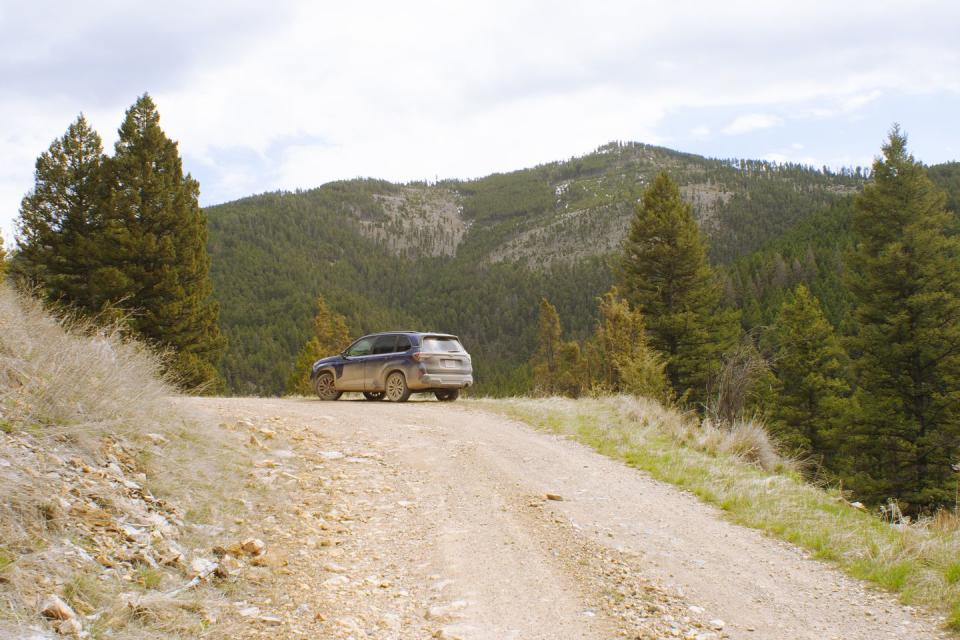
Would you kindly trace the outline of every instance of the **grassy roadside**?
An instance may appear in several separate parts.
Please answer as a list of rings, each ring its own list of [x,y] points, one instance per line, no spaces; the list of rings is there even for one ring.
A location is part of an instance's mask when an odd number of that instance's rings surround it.
[[[649,473],[653,477],[687,490],[723,510],[731,521],[760,530],[810,550],[817,558],[832,562],[851,575],[897,593],[905,604],[919,605],[944,615],[947,628],[960,632],[960,518],[948,514],[911,525],[891,525],[848,504],[837,489],[815,487],[804,482],[792,463],[779,457],[761,428],[746,422],[728,430],[715,428],[651,401],[621,396],[595,399],[518,399],[470,401],[475,407],[517,419],[539,429],[572,437],[600,452]]]

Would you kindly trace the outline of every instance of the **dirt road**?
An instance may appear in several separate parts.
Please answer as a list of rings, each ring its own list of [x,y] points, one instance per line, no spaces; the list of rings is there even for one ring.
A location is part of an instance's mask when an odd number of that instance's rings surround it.
[[[461,404],[416,402],[400,405],[373,402],[251,399],[190,399],[193,407],[218,413],[221,420],[268,426],[277,436],[260,444],[264,461],[255,472],[262,482],[285,482],[294,488],[290,499],[256,505],[254,511],[267,543],[282,561],[264,585],[264,602],[239,602],[275,616],[283,630],[252,625],[238,636],[354,638],[461,638],[465,640],[657,638],[881,639],[941,637],[934,621],[814,560],[797,548],[724,521],[717,511],[684,493],[577,444]]]

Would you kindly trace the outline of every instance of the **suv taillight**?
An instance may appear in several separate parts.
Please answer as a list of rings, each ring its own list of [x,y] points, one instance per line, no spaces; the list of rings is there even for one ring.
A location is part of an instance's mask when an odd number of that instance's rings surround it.
[[[416,351],[418,352],[414,352],[411,356],[414,361],[419,362],[425,358],[427,354],[423,353],[424,352]]]

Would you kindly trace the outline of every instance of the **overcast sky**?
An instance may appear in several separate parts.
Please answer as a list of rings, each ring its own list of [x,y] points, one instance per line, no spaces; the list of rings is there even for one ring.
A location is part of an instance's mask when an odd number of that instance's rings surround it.
[[[916,157],[929,164],[960,159],[960,3],[954,1],[784,2],[662,2],[499,2],[213,2],[71,2],[0,0],[0,229],[9,246],[21,198],[32,187],[34,159],[83,111],[111,150],[124,112],[144,91],[154,96],[166,134],[178,141],[185,166],[201,183],[201,204],[209,205],[264,191],[314,187],[334,179],[370,176],[398,181],[477,176],[580,155],[612,140],[642,141],[710,156],[759,158],[835,166],[870,165],[893,121],[902,123]]]

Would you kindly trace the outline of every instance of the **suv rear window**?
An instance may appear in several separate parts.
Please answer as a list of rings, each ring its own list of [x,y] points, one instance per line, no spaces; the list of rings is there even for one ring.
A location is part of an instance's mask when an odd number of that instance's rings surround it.
[[[381,336],[377,338],[374,344],[372,353],[375,355],[394,353],[397,337],[396,335],[388,335],[386,336]]]
[[[463,352],[463,348],[457,339],[451,338],[425,337],[423,340],[422,350],[426,352],[438,353],[449,352]]]

